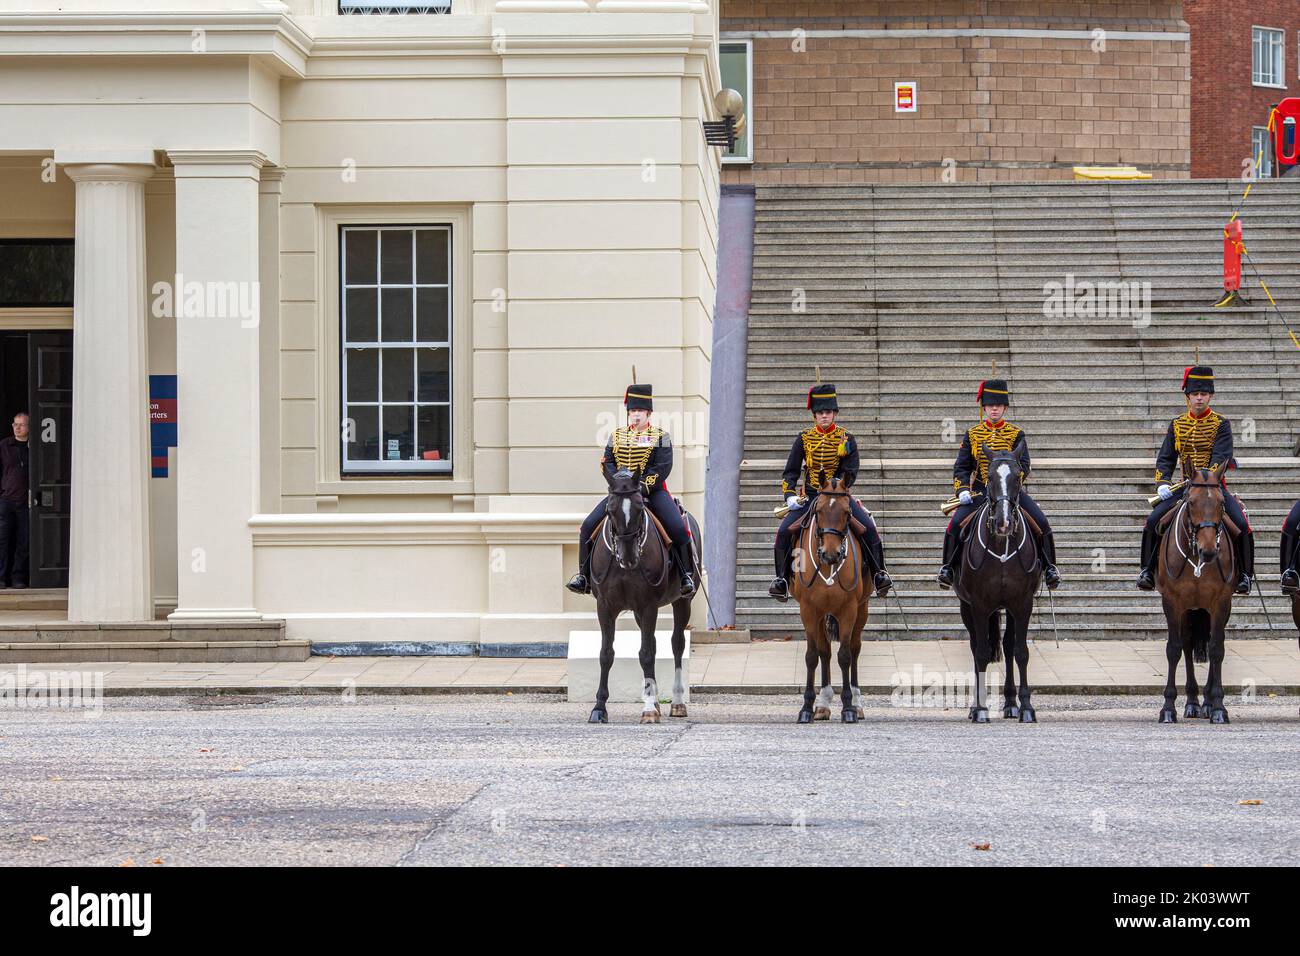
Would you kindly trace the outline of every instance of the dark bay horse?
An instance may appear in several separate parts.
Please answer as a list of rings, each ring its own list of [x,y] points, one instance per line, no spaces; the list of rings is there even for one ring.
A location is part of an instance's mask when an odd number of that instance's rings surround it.
[[[1224,517],[1224,490],[1221,482],[1224,462],[1211,469],[1198,469],[1189,477],[1184,469],[1186,499],[1173,511],[1161,540],[1156,580],[1168,626],[1167,648],[1168,676],[1159,722],[1175,724],[1176,676],[1180,656],[1186,659],[1186,694],[1185,717],[1208,717],[1212,723],[1223,724],[1230,722],[1223,701],[1222,664],[1225,652],[1225,634],[1237,578],[1233,548],[1227,538]],[[1209,660],[1209,669],[1203,702],[1199,700],[1194,663]]]
[[[1018,718],[1023,723],[1037,722],[1026,677],[1029,657],[1027,631],[1042,568],[1032,533],[1018,502],[1023,475],[1015,449],[990,456],[985,503],[971,516],[968,536],[962,548],[954,589],[961,602],[962,619],[968,631],[974,662],[974,703],[967,716],[976,723],[989,722],[985,685],[987,664],[1005,659],[1003,718]],[[1012,666],[1012,656],[1019,670],[1018,708]],[[1000,626],[1000,614],[1006,614],[1005,633]]]
[[[853,527],[849,490],[842,480],[832,479],[828,487],[820,491],[806,514],[792,562],[793,578],[792,594],[797,601],[807,640],[806,656],[807,680],[803,703],[796,722],[802,724],[829,719],[833,691],[830,680],[831,640],[839,640],[838,659],[842,677],[841,722],[854,723],[863,716],[857,672],[862,632],[865,626],[872,589]],[[821,688],[814,708],[814,675],[819,661],[821,665]]]
[[[685,698],[687,675],[683,672],[684,632],[690,616],[692,598],[680,598],[680,578],[670,562],[670,550],[661,537],[643,497],[639,482],[630,471],[617,471],[610,477],[605,520],[598,526],[591,554],[592,590],[597,602],[597,617],[601,628],[600,681],[589,723],[607,723],[608,675],[614,660],[614,639],[617,617],[624,611],[631,611],[641,631],[640,661],[644,675],[642,723],[660,723],[658,688],[655,676],[656,644],[655,632],[659,608],[671,604],[673,609],[672,647],[675,665],[670,717],[687,717]],[[692,558],[698,569],[702,540],[699,526],[693,515],[683,513],[691,538]]]

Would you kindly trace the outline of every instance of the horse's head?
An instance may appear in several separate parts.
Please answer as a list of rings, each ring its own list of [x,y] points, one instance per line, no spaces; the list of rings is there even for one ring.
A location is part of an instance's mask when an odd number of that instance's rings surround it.
[[[990,520],[994,534],[1004,538],[1011,533],[1014,509],[1018,504],[1023,474],[1019,459],[1014,452],[999,452],[990,456],[988,468],[987,493],[991,506]]]
[[[847,542],[851,512],[850,495],[846,483],[841,479],[833,479],[817,495],[813,506],[818,540],[817,556],[820,563],[836,565],[847,557]],[[832,553],[825,550],[825,538],[829,534],[837,539],[837,549]]]
[[[1202,559],[1206,561],[1213,560],[1218,552],[1224,514],[1224,493],[1222,485],[1222,476],[1226,461],[1210,469],[1197,469],[1186,484],[1186,493],[1188,525]]]
[[[639,482],[632,472],[625,470],[618,470],[608,480],[608,495],[605,506],[605,512],[614,543],[614,554],[619,566],[626,568],[634,568],[638,566],[647,525],[644,500]]]

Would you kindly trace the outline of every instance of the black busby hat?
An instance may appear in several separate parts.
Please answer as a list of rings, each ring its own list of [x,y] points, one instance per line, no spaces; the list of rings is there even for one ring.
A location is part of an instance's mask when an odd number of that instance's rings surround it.
[[[823,384],[819,383],[810,388],[808,393],[807,408],[813,412],[824,411],[839,411],[835,384]]]
[[[641,409],[653,411],[652,396],[652,386],[648,384],[634,384],[627,388],[625,392],[624,403],[628,410]]]
[[[977,398],[981,407],[992,405],[1006,405],[1010,403],[1009,390],[1006,380],[998,379],[990,379],[980,382]]]
[[[1186,394],[1197,391],[1206,392],[1211,394],[1215,392],[1213,369],[1207,366],[1196,365],[1185,368],[1183,377],[1182,390]]]

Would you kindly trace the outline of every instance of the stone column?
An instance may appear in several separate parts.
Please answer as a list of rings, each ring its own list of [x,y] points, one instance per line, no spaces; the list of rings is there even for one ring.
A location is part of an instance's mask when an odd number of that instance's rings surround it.
[[[68,616],[74,622],[139,622],[153,619],[149,485],[150,452],[148,420],[144,202],[144,185],[155,169],[150,149],[99,154],[59,150],[54,157],[75,184],[76,197],[70,550]]]
[[[252,540],[248,520],[260,508],[260,361],[259,172],[267,158],[250,150],[177,150],[169,153],[175,167],[176,193],[177,290],[175,294],[178,392],[177,501],[178,546],[178,605],[172,620],[259,620],[255,605]]]

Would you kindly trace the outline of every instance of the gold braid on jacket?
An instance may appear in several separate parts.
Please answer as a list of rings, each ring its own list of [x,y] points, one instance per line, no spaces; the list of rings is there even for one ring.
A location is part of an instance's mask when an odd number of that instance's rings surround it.
[[[660,444],[665,431],[655,426],[649,426],[645,429],[635,430],[624,427],[616,428],[611,439],[615,463],[618,469],[625,469],[637,475],[648,484],[653,485],[659,476],[642,474],[654,450]]]

